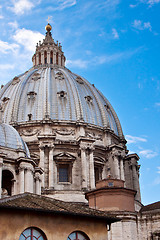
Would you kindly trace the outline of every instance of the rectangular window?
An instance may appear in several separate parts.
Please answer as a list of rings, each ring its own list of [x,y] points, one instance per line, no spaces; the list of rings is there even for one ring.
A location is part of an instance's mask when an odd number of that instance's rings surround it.
[[[69,182],[69,164],[62,164],[60,165],[59,166],[59,182]]]

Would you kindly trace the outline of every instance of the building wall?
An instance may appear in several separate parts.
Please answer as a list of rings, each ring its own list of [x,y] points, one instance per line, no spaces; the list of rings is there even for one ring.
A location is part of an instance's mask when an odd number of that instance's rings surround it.
[[[74,231],[82,231],[88,236],[90,240],[108,240],[108,234],[106,226],[106,221],[98,220],[93,220],[90,218],[79,217],[73,216],[61,215],[45,213],[41,213],[26,211],[7,210],[3,209],[0,214],[0,221],[1,225],[0,230],[0,239],[7,240],[18,240],[22,232],[27,228],[32,227],[36,227],[42,230],[45,234],[48,240],[66,240],[70,233]]]

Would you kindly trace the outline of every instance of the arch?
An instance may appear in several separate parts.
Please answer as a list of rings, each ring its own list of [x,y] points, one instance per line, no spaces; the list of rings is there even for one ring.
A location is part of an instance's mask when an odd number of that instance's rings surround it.
[[[80,240],[78,239],[87,240],[91,240],[89,238],[84,232],[80,231],[76,231],[72,232],[68,237],[67,240]]]
[[[13,184],[14,176],[12,172],[8,170],[3,170],[2,173],[2,195],[7,196],[9,195],[10,197],[12,194]]]
[[[29,240],[27,239],[34,240],[47,240],[47,238],[45,234],[41,229],[35,227],[31,227],[26,229],[21,233],[21,234],[19,238],[19,240]]]

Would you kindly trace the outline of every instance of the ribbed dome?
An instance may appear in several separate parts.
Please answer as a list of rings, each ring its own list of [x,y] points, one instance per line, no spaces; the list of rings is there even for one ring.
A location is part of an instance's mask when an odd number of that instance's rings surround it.
[[[116,114],[109,102],[96,88],[83,78],[71,72],[71,71],[64,67],[49,64],[32,68],[28,71],[9,82],[0,92],[0,98],[1,102],[4,106],[4,115],[3,119],[5,123],[10,123],[15,122],[19,123],[29,121],[36,121],[48,118],[55,121],[64,121],[75,122],[80,121],[113,130],[116,135],[123,136],[123,135],[120,123]]]
[[[5,147],[17,150],[19,149],[24,151],[27,157],[31,157],[30,156],[29,150],[27,146],[20,136],[16,129],[9,125],[3,123],[1,124],[0,125],[0,145],[1,147]]]

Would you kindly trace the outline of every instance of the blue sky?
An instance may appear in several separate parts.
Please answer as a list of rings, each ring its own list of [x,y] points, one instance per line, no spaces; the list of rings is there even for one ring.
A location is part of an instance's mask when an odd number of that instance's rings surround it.
[[[53,28],[52,33],[54,39],[62,43],[63,48],[67,61],[67,67],[76,73],[81,75],[96,86],[108,98],[118,115],[125,135],[128,142],[127,146],[131,153],[136,152],[140,157],[140,178],[142,197],[142,202],[145,204],[160,200],[160,70],[160,13],[160,0],[84,0],[11,0],[5,1],[0,0],[0,84],[4,84],[17,75],[29,69],[32,65],[31,58],[35,50],[36,43],[44,38],[46,24],[49,15],[51,18],[50,22]]]

